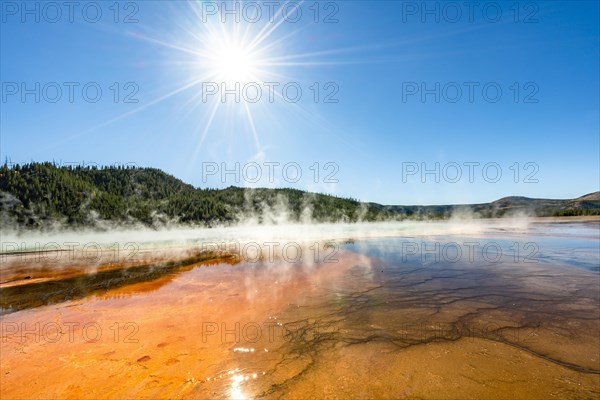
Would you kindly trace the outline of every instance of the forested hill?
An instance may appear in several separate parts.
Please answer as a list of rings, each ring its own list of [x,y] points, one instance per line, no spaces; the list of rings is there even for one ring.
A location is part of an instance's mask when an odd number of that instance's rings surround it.
[[[467,208],[483,217],[500,216],[511,210],[525,210],[541,215],[577,215],[600,214],[600,194],[594,193],[572,200],[551,200],[522,198],[518,197],[501,199],[493,203],[457,206],[388,206],[291,189],[248,189],[233,187],[222,189],[198,189],[160,170],[152,168],[112,167],[101,168],[71,167],[60,167],[50,163],[34,163],[0,167],[0,208],[2,228],[40,228],[52,226],[58,223],[70,226],[100,226],[107,223],[120,225],[137,224],[158,227],[174,223],[207,225],[232,224],[251,218],[259,222],[276,222],[282,219],[288,221],[339,222],[373,221],[412,218],[447,218],[456,207]]]
[[[75,226],[95,226],[101,221],[111,221],[123,224],[140,222],[150,226],[158,226],[170,223],[192,223],[210,225],[235,223],[253,217],[260,222],[274,222],[268,220],[287,217],[291,221],[311,220],[323,222],[388,219],[393,213],[349,199],[305,192],[293,189],[246,189],[235,187],[223,189],[197,189],[158,169],[117,167],[113,168],[58,167],[50,163],[32,163],[9,168],[5,165],[0,168],[0,198],[3,224],[16,224],[20,226],[44,226],[59,222]]]

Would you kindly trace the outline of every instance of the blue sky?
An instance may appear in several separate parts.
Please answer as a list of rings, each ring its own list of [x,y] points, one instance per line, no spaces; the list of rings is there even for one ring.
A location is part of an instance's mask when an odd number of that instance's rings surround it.
[[[302,15],[276,11],[274,20],[268,20],[269,4],[253,2],[264,15],[254,23],[242,3],[214,2],[220,12],[226,7],[240,13],[239,24],[228,14],[223,25],[207,2],[120,2],[117,15],[113,2],[81,2],[71,15],[60,1],[60,13],[43,3],[2,2],[1,45],[1,156],[14,162],[51,161],[66,163],[129,164],[159,168],[200,187],[253,186],[294,187],[389,204],[434,204],[486,202],[510,195],[569,199],[599,189],[600,110],[599,97],[599,2],[483,2],[471,11],[461,2],[427,2],[427,11],[420,2],[384,1],[305,2],[298,5]],[[223,83],[223,68],[234,68],[230,79],[259,84],[264,96],[257,103],[237,102],[204,93],[210,83]],[[211,37],[236,37],[233,32],[247,32],[243,40],[232,40],[237,51],[248,53],[248,44],[270,31],[253,51],[223,67],[223,41],[213,44]],[[295,104],[278,89],[286,85],[303,90]],[[274,101],[268,102],[264,82],[277,82]],[[240,177],[221,174],[223,168],[234,169],[240,164]],[[207,52],[221,56],[216,64],[206,61]],[[247,63],[253,65],[252,77],[240,73]],[[423,167],[433,171],[439,164],[439,174],[420,175]],[[261,180],[256,179],[256,164],[262,168]],[[328,93],[336,102],[323,102]],[[97,87],[103,92],[93,103]],[[296,170],[303,174],[296,183]],[[457,165],[463,174],[457,180]],[[422,89],[431,91],[422,98]]]

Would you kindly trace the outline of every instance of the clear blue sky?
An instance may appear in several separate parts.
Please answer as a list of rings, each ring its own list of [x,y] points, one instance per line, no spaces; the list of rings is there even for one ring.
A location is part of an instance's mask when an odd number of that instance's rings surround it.
[[[126,163],[160,168],[194,185],[216,187],[253,185],[294,187],[389,204],[433,204],[486,202],[510,195],[567,199],[600,189],[599,8],[598,1],[484,2],[470,11],[463,3],[427,2],[429,10],[422,9],[422,2],[381,1],[303,2],[301,16],[276,9],[274,21],[268,21],[269,4],[254,2],[263,14],[258,22],[248,21],[255,9],[229,4],[241,16],[238,24],[230,14],[223,25],[206,2],[160,1],[120,2],[118,15],[112,2],[83,2],[72,11],[60,1],[61,12],[40,2],[2,2],[1,36],[1,156],[14,162],[47,161],[107,164]],[[274,102],[268,101],[265,86],[261,100],[255,103],[218,102],[218,94],[202,98],[208,82],[223,82],[224,77],[243,82],[278,82],[280,87],[291,82],[302,90],[302,98],[292,105],[276,88]],[[203,168],[234,168],[235,163],[257,162],[263,169],[263,179],[256,183],[217,174],[203,179]],[[408,165],[433,169],[440,163],[439,183],[430,173],[423,184],[420,173],[403,177]],[[493,167],[484,180],[481,167],[489,162],[500,167],[503,176],[495,183]],[[296,184],[291,168],[285,176],[282,165],[296,162],[304,174]],[[434,92],[421,98],[421,84],[432,90],[439,83],[439,103]],[[266,162],[282,163],[273,167],[275,182],[268,182]],[[324,182],[325,176],[335,168],[327,163],[335,163],[337,183]],[[323,103],[325,95],[335,90],[337,103]],[[468,162],[475,162],[473,182],[468,181]],[[262,34],[266,38],[250,51],[248,45]],[[457,164],[461,167],[463,177],[453,182]],[[314,102],[315,82],[319,83],[319,102]],[[98,101],[92,102],[97,86],[103,91]],[[72,103],[69,98],[69,82],[75,82]],[[322,172],[314,183],[315,161]],[[473,85],[473,102],[469,98],[468,85]],[[515,184],[515,162],[521,171]],[[81,89],[91,82],[85,99]],[[494,103],[498,86],[503,95]],[[457,98],[456,86],[462,87],[462,96]],[[245,170],[253,181],[254,170]],[[533,182],[524,182],[530,172]],[[215,4],[222,11],[223,1]]]

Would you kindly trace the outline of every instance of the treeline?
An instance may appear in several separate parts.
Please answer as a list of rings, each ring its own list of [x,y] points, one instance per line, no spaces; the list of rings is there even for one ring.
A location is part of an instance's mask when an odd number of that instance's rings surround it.
[[[600,208],[595,208],[591,209],[568,209],[564,210],[556,211],[552,213],[552,216],[557,216],[561,217],[566,216],[587,216],[600,215]]]
[[[202,189],[196,188],[158,169],[121,166],[107,167],[59,166],[53,163],[33,163],[9,166],[5,164],[0,167],[0,220],[2,227],[31,228],[37,229],[57,225],[94,227],[142,224],[146,226],[157,227],[173,224],[194,224],[206,226],[226,225],[251,220],[261,223],[294,222],[350,222],[412,219],[416,220],[447,219],[456,211],[457,206],[385,206],[375,203],[364,203],[357,200],[307,192],[294,189],[252,189],[233,187],[222,189]],[[500,217],[515,211],[525,211],[542,216],[600,215],[600,194],[594,193],[575,200],[552,200],[520,198],[505,198],[492,203],[458,206],[481,218]]]
[[[249,217],[263,223],[284,215],[291,221],[336,222],[340,221],[353,222],[360,220],[373,221],[391,218],[392,214],[354,200],[290,189],[248,189],[233,187],[222,189],[198,189],[160,170],[154,168],[58,166],[52,163],[32,163],[9,167],[6,163],[0,169],[0,200],[3,223],[35,228],[59,223],[71,226],[96,226],[104,222],[115,222],[121,224],[141,223],[148,226],[158,226],[171,223],[198,224],[209,226],[221,224],[232,224]]]

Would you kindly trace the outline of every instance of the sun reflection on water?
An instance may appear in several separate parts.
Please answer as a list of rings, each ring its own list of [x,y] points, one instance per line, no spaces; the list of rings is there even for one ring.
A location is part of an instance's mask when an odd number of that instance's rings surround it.
[[[248,398],[245,393],[244,394],[240,386],[243,381],[248,379],[248,377],[240,374],[234,374],[231,380],[231,385],[229,390],[229,394],[231,399],[246,399]]]
[[[251,397],[245,393],[242,388],[242,383],[250,380],[251,379],[257,379],[258,375],[257,373],[245,374],[239,373],[240,369],[236,369],[226,372],[231,376],[231,380],[229,390],[228,389],[229,398],[233,400],[249,399]],[[263,375],[265,374],[263,371]]]

